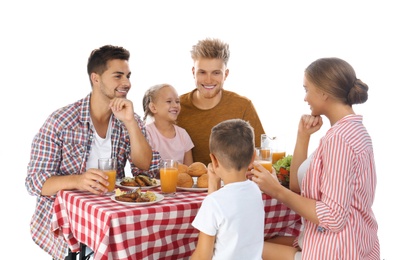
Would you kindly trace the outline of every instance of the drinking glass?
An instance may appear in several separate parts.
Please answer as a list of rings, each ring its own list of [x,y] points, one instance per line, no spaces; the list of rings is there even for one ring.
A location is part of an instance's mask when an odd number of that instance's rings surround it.
[[[277,137],[276,137],[274,138],[273,138],[271,146],[272,158],[272,163],[274,164],[279,160],[285,157],[286,155],[286,149],[285,144],[283,140]]]
[[[175,196],[176,194],[176,189],[178,177],[178,162],[172,159],[162,159],[159,166],[161,187],[162,194],[166,196]]]
[[[272,161],[271,152],[269,148],[255,147],[256,154],[255,161],[256,162],[260,164],[270,172],[272,171]],[[257,170],[256,168],[255,166],[255,170]]]
[[[108,191],[108,193],[113,193],[115,188],[116,179],[117,171],[117,159],[115,158],[99,158],[98,161],[98,169],[103,170],[106,175],[108,176],[108,180],[109,184],[107,187]]]

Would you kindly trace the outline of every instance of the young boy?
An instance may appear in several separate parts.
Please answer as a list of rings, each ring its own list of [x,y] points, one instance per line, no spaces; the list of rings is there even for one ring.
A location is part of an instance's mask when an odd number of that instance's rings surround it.
[[[256,184],[246,178],[246,172],[254,157],[254,134],[253,129],[248,122],[240,119],[231,119],[221,122],[212,128],[210,138],[209,145],[211,162],[208,166],[209,188],[209,195],[205,198],[199,211],[192,224],[196,228],[200,231],[197,246],[191,258],[192,259],[262,259],[262,255],[264,236],[264,207],[261,192]],[[221,189],[221,179],[225,183]]]

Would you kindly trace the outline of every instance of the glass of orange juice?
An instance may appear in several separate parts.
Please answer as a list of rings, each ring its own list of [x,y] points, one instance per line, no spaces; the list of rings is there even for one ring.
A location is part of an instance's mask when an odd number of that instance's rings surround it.
[[[254,161],[260,164],[271,173],[273,168],[272,167],[272,163],[271,161],[263,160],[256,160]],[[255,167],[254,168],[255,170],[259,170]]]
[[[178,162],[172,159],[162,159],[160,162],[159,168],[160,174],[161,190],[164,195],[169,196],[175,196],[176,194],[176,189],[178,177]]]
[[[270,148],[262,147],[255,147],[256,155],[256,160],[262,160],[271,161],[271,152]]]
[[[285,157],[286,153],[285,151],[273,151],[272,156],[272,162],[275,163],[279,160]]]
[[[279,160],[285,157],[286,155],[286,149],[284,140],[282,138],[274,137],[271,146],[272,159],[272,163],[274,164]]]
[[[257,162],[267,169],[267,170],[271,172],[272,170],[272,157],[271,152],[269,148],[255,147],[256,154],[255,161],[256,162]],[[257,170],[256,168],[255,166],[255,170]]]
[[[107,187],[108,191],[108,193],[113,193],[115,188],[116,179],[117,171],[117,159],[115,158],[102,158],[98,159],[98,167],[99,169],[104,171],[104,173],[108,176],[108,180],[109,184]]]

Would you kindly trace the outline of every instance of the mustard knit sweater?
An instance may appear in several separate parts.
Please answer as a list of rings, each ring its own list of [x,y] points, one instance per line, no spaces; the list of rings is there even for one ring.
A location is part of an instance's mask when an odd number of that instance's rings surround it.
[[[225,120],[238,118],[249,122],[254,129],[255,137],[255,146],[260,146],[260,138],[261,134],[265,133],[258,115],[251,101],[247,98],[230,91],[223,90],[222,98],[219,104],[212,109],[202,110],[194,106],[192,102],[192,96],[196,89],[191,92],[184,94],[180,96],[181,111],[177,119],[177,125],[185,129],[190,136],[195,146],[192,151],[193,153],[193,160],[196,162],[202,162],[206,165],[211,162],[209,155],[209,139],[212,127]]]

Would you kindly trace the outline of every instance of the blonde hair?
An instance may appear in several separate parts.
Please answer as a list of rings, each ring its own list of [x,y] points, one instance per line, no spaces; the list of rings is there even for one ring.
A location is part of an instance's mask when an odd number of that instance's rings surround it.
[[[165,84],[158,84],[151,87],[146,91],[143,97],[143,107],[144,115],[143,120],[147,120],[145,119],[149,116],[152,116],[153,114],[149,107],[150,102],[154,102],[158,97],[158,91],[165,87],[173,87],[172,85],[164,83]]]
[[[195,61],[201,58],[218,59],[222,59],[226,67],[229,60],[230,55],[229,46],[228,44],[218,39],[207,38],[203,40],[200,40],[197,44],[192,46],[191,54],[191,58]]]

